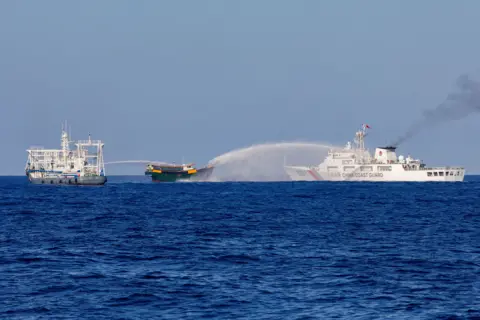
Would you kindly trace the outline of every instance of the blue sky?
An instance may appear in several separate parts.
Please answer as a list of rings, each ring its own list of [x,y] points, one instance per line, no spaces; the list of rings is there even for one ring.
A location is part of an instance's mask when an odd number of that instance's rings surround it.
[[[478,40],[480,1],[467,1],[316,1],[249,0],[243,1],[124,1],[120,0],[84,1],[14,1],[0,2],[0,144],[2,151],[0,174],[22,174],[29,145],[59,146],[61,123],[66,119],[71,125],[74,139],[85,139],[89,132],[106,142],[105,155],[107,160],[141,159],[175,161],[185,160],[201,164],[229,150],[267,141],[309,140],[343,145],[364,122],[373,127],[367,144],[371,148],[391,142],[421,116],[423,110],[434,107],[443,101],[460,74],[479,71],[480,44]],[[475,114],[466,119],[444,124],[423,132],[398,148],[401,154],[409,153],[433,165],[464,165],[469,172],[480,172],[479,149],[480,115]],[[110,174],[141,172],[143,168],[136,166],[109,167]]]

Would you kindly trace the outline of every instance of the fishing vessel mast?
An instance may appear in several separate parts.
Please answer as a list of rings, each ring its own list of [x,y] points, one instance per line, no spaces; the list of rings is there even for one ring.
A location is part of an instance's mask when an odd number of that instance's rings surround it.
[[[62,128],[61,143],[62,151],[63,167],[66,168],[68,167],[68,157],[70,152],[70,148],[69,146],[72,141],[70,141],[69,136],[67,132],[67,123],[65,120],[65,125],[63,126],[62,124]]]
[[[100,140],[92,140],[90,133],[88,140],[80,140],[76,142],[78,156],[83,159],[83,168],[86,176],[95,175],[99,175],[101,176],[105,175],[105,167],[103,153],[104,143]]]

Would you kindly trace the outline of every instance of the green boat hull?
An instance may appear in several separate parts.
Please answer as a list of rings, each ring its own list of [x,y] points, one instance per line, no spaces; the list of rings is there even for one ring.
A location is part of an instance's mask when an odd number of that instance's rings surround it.
[[[153,173],[149,174],[152,176],[152,181],[157,182],[174,182],[178,180],[189,180],[192,175],[191,175],[187,173],[175,173],[163,172],[161,173]]]
[[[174,182],[182,180],[193,180],[191,181],[200,180],[207,180],[211,175],[213,171],[213,167],[207,167],[205,168],[199,169],[194,173],[188,173],[188,171],[163,171],[159,173],[158,172],[146,171],[144,175],[150,175],[153,182]]]

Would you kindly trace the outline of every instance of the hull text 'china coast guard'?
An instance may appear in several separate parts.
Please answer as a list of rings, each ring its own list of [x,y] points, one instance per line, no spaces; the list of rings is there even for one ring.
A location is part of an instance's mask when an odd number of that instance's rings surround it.
[[[349,141],[345,148],[329,150],[328,154],[323,163],[316,166],[284,166],[286,172],[292,180],[313,181],[317,180],[336,181],[420,181],[424,182],[431,181],[443,181],[456,182],[464,180],[465,169],[462,167],[426,167],[422,160],[414,159],[409,156],[405,158],[401,155],[397,157],[396,152],[396,147],[389,146],[376,148],[373,158],[365,146],[364,141],[368,125],[363,125],[362,130],[356,132],[353,148]]]
[[[88,140],[80,140],[75,142],[76,150],[71,150],[69,146],[73,141],[70,141],[65,127],[62,131],[61,142],[62,149],[45,149],[41,147],[33,147],[27,150],[28,154],[28,158],[25,170],[27,176],[30,182],[34,184],[56,184],[79,185],[102,185],[106,183],[107,179],[105,173],[103,154],[104,143],[99,140],[91,140],[90,135]]]

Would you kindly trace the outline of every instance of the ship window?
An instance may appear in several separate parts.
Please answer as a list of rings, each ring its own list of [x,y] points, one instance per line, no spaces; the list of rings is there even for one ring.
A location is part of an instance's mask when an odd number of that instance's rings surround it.
[[[434,176],[438,176],[438,173],[436,172],[434,172]]]
[[[391,171],[392,169],[392,167],[390,166],[378,166],[377,169],[379,171]]]
[[[427,176],[432,176],[432,172],[427,172]]]
[[[363,166],[359,169],[364,172],[369,172],[373,171],[372,167],[370,166],[363,167]]]
[[[448,170],[447,172],[446,170],[445,176],[448,176],[449,174]]]
[[[439,172],[439,176],[443,176],[444,174],[444,172]]]
[[[450,173],[450,176],[453,176],[454,174],[454,172],[452,170]]]

